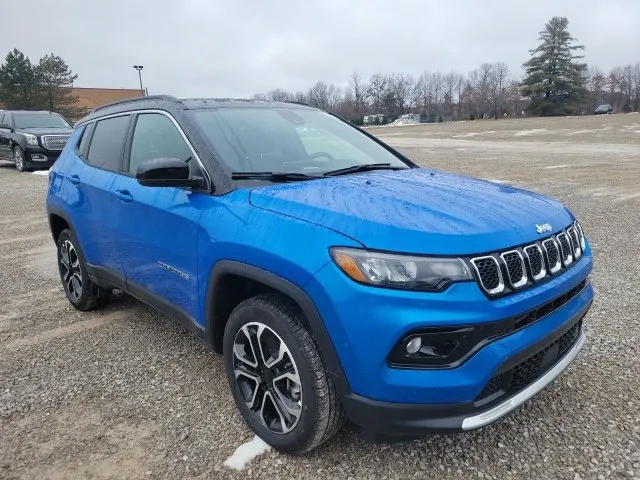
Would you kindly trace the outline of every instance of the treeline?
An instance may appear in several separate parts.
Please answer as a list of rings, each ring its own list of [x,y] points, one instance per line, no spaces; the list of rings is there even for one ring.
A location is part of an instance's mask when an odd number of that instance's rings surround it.
[[[501,116],[518,116],[527,113],[530,99],[521,93],[521,81],[512,77],[507,66],[500,62],[486,63],[466,75],[454,71],[446,73],[426,71],[416,78],[408,74],[401,73],[383,74],[378,72],[365,81],[357,72],[352,74],[347,85],[343,87],[319,81],[306,91],[289,92],[281,89],[275,89],[253,97],[278,101],[299,101],[327,110],[354,121],[361,120],[364,115],[382,114],[390,120],[407,113],[417,113],[424,116],[454,120]],[[618,112],[640,111],[640,63],[613,68],[607,75],[596,67],[592,68],[584,83],[589,93],[588,97],[574,113],[591,113],[598,105],[608,103]]]
[[[538,46],[529,52],[530,58],[523,65],[525,77],[516,79],[503,62],[484,63],[474,70],[465,74],[453,71],[447,73],[425,71],[416,78],[406,73],[376,73],[366,80],[357,73],[352,74],[345,87],[318,81],[306,91],[291,92],[279,89],[256,95],[255,98],[279,101],[295,101],[307,103],[360,123],[365,115],[383,114],[387,122],[407,113],[415,113],[427,117],[452,120],[524,115],[560,115],[589,113],[598,105],[609,102],[616,111],[625,112],[640,110],[640,63],[617,67],[605,74],[595,67],[588,72],[587,64],[582,62],[584,46],[578,44],[568,31],[569,20],[565,17],[553,17],[540,33]]]
[[[70,69],[62,58],[53,54],[49,54],[42,57],[37,64],[32,63],[29,58],[16,48],[6,55],[5,60],[0,67],[0,108],[9,109],[42,110],[55,111],[71,119],[80,117],[84,112],[77,108],[78,99],[72,93],[73,82],[78,78]]]

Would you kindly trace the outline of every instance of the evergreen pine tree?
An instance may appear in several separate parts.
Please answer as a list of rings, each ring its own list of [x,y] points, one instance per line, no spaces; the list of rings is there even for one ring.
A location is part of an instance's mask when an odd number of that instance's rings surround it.
[[[588,91],[585,87],[586,64],[578,61],[584,57],[576,53],[583,50],[584,46],[575,44],[576,39],[572,37],[568,30],[569,20],[565,17],[553,17],[540,33],[540,45],[535,49],[530,51],[531,57],[523,66],[527,75],[521,85],[521,91],[524,96],[530,97],[529,112],[536,115],[565,115],[578,112],[580,108],[588,99]]]
[[[7,54],[5,61],[0,67],[0,101],[6,109],[26,109],[37,108],[39,93],[39,86],[36,79],[36,75],[34,67],[28,58],[20,51],[15,48]]]
[[[77,79],[77,75],[74,75],[62,58],[53,54],[48,54],[41,58],[36,68],[37,80],[41,87],[41,108],[51,111],[57,112],[69,118],[75,118],[82,115],[83,112],[79,112],[76,106],[78,99],[72,93],[73,82]]]

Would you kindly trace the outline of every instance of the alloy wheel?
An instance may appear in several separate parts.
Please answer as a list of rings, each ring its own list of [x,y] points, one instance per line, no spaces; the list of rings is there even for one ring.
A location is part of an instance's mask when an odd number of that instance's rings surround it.
[[[14,152],[14,156],[17,170],[22,171],[24,168],[24,159],[23,155],[20,150],[17,147]]]
[[[257,417],[262,424],[272,432],[278,434],[288,433],[297,425],[302,413],[302,386],[297,366],[289,349],[283,340],[274,330],[259,322],[251,322],[242,326],[236,334],[233,347],[233,367],[237,387],[250,412]]]
[[[82,294],[83,283],[82,280],[82,273],[80,267],[80,261],[76,250],[72,243],[68,240],[65,240],[60,247],[60,257],[61,275],[63,283],[66,287],[69,294],[75,301],[79,300]]]

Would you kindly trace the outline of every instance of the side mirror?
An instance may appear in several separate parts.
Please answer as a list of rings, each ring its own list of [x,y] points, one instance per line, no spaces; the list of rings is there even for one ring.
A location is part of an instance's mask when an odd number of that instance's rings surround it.
[[[148,160],[139,165],[136,174],[137,181],[142,185],[152,187],[198,187],[202,185],[202,181],[198,179],[191,179],[189,167],[185,161],[177,158],[158,158]]]

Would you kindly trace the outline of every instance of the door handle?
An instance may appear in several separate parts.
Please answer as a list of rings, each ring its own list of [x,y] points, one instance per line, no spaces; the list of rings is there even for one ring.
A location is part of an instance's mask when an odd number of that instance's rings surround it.
[[[116,189],[115,194],[121,201],[128,203],[133,201],[133,197],[132,196],[129,192],[128,190],[117,190]]]
[[[69,180],[70,180],[72,184],[77,185],[80,183],[80,179],[78,175],[71,175],[70,177],[69,175]]]

